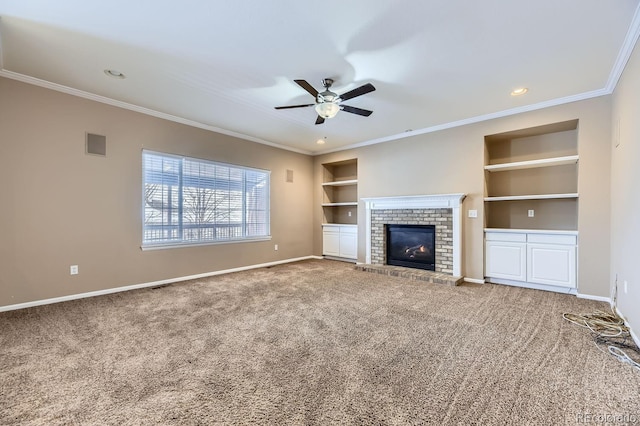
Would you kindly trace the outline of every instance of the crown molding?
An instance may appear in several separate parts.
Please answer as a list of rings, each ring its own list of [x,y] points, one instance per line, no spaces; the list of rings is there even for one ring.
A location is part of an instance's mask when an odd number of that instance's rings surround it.
[[[399,140],[410,137],[468,125],[490,120],[514,115],[579,101],[612,94],[606,88],[596,90],[582,93],[561,98],[558,98],[533,104],[473,117],[420,129],[393,135],[353,144],[334,149],[317,152],[312,155],[320,155],[352,149],[376,144]]]
[[[5,77],[14,80],[83,98],[124,109],[166,120],[222,134],[257,143],[285,150],[307,155],[312,155],[311,151],[302,150],[268,141],[248,135],[209,125],[136,105],[77,89],[3,69],[0,69],[0,77]]]
[[[605,88],[609,93],[613,93],[628,61],[633,52],[635,46],[640,35],[640,3],[635,12],[625,38],[610,74]]]
[[[4,69],[3,62],[3,55],[2,42],[2,38],[0,33],[0,70],[2,70]],[[2,16],[0,16],[0,30],[2,26]]]
[[[616,59],[604,88],[587,92],[487,114],[477,116],[402,133],[369,140],[328,150],[318,151],[312,151],[299,149],[213,126],[121,101],[54,83],[6,70],[3,67],[2,39],[0,36],[0,76],[98,102],[178,123],[281,149],[306,155],[316,156],[388,142],[481,122],[579,101],[612,94],[615,89],[640,36],[640,3],[631,21],[627,34]]]
[[[314,152],[295,148],[271,142],[258,138],[165,113],[62,85],[3,69],[0,69],[0,76],[75,96],[133,111],[158,118],[254,142],[285,150],[307,155],[315,156],[399,140],[410,137],[444,130],[541,109],[611,94],[612,90],[605,88],[570,96],[550,100],[501,111],[436,125],[425,128],[379,138],[339,147],[333,149]]]

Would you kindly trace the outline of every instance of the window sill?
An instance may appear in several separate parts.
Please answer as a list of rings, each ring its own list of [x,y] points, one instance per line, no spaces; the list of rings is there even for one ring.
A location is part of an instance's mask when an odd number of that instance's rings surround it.
[[[146,251],[157,250],[181,248],[194,247],[217,245],[240,243],[256,242],[263,241],[267,241],[271,240],[271,236],[266,236],[264,237],[248,238],[227,240],[219,241],[197,242],[197,243],[192,242],[180,243],[173,242],[169,243],[147,244],[140,247],[142,251]]]

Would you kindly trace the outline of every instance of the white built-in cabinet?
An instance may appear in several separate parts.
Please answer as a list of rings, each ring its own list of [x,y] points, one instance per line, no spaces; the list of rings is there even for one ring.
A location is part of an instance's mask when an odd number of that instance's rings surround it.
[[[357,225],[335,224],[323,224],[323,255],[348,259],[357,259]]]
[[[357,259],[357,212],[358,202],[357,189],[358,185],[357,174],[357,158],[323,164],[322,200],[323,218],[323,255],[352,261]]]
[[[577,248],[578,188],[578,168],[579,160],[577,138],[578,120],[557,123],[485,136],[485,276],[488,282],[492,282],[563,291],[567,289],[575,291],[577,284],[576,260]]]
[[[526,281],[526,264],[527,260],[526,239],[526,234],[511,234],[493,233],[487,232],[485,235],[486,241],[485,258],[486,262],[485,275],[489,277],[503,279],[518,281]]]
[[[527,239],[527,282],[572,288],[576,288],[576,268],[577,236],[564,234],[528,234]]]
[[[521,284],[533,284],[571,289],[576,289],[576,274],[577,232],[565,231],[516,230],[502,229],[487,229],[485,233],[485,274],[490,282],[516,285]]]

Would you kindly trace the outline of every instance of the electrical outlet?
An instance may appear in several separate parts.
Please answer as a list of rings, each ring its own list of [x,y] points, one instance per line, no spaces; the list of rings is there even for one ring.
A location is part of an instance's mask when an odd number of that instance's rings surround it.
[[[528,217],[534,217],[535,213],[533,209],[529,209],[531,210],[528,210]]]
[[[350,211],[348,211],[348,217],[351,217],[352,216],[352,212]]]
[[[628,290],[628,282],[625,280],[623,284],[624,288],[624,293],[627,294]]]
[[[469,211],[468,209],[468,217],[471,218],[476,218],[478,217],[477,212],[478,211],[474,209],[470,209]]]
[[[278,251],[278,244],[275,244],[274,246],[274,250],[277,251]]]
[[[77,275],[79,272],[78,265],[71,265],[70,268],[70,275]]]

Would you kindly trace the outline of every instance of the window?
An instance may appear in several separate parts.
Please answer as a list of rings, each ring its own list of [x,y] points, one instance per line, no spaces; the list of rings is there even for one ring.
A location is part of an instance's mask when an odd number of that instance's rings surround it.
[[[143,151],[143,247],[186,245],[244,240],[269,239],[269,210],[270,172],[256,169],[179,156]]]

